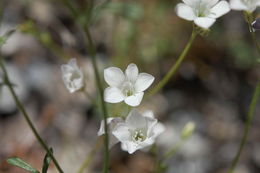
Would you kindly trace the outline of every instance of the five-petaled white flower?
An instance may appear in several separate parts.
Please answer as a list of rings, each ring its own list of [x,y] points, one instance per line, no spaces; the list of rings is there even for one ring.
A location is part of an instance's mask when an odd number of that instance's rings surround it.
[[[147,89],[153,82],[155,78],[151,75],[146,73],[139,73],[137,66],[134,64],[129,64],[126,70],[125,71],[125,75],[119,68],[115,67],[110,67],[104,70],[104,78],[107,83],[108,83],[109,87],[105,89],[104,94],[104,99],[106,102],[113,103],[118,103],[124,100],[125,103],[131,106],[138,106],[140,103],[143,97],[144,93],[143,91]]]
[[[112,134],[113,130],[114,130],[118,123],[122,123],[124,120],[122,118],[118,117],[109,117],[111,118],[107,118],[108,131],[109,139],[109,148],[110,148],[115,144],[118,142],[119,142],[117,138]],[[102,120],[101,123],[100,128],[98,132],[98,136],[102,136],[101,135],[105,134],[104,120]]]
[[[228,2],[227,2],[223,0],[219,2],[219,0],[181,0],[185,3],[181,3],[177,4],[176,8],[176,12],[178,16],[189,21],[194,21],[195,24],[202,28],[207,29],[211,26],[212,26],[216,19],[217,18],[229,12],[230,8]]]
[[[136,110],[132,110],[127,117],[124,123],[118,123],[112,132],[113,135],[121,142],[121,146],[122,150],[126,151],[130,154],[134,153],[137,150],[142,149],[148,146],[150,146],[155,142],[155,138],[165,130],[164,126],[155,119],[152,114],[146,115],[148,114],[144,115],[139,114]]]
[[[260,7],[260,0],[230,0],[230,5],[231,9],[236,10],[238,10],[247,11],[251,13],[252,12],[258,7]]]
[[[65,85],[69,91],[71,93],[72,93],[81,89],[84,87],[84,76],[82,71],[77,65],[76,59],[74,58],[68,62],[68,63],[61,66],[63,80]]]

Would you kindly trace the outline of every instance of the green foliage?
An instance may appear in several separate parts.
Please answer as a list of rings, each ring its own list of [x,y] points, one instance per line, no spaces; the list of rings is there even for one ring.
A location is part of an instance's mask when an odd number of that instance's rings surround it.
[[[140,19],[143,15],[143,11],[142,7],[138,4],[133,2],[129,3],[121,2],[110,2],[112,3],[109,3],[105,6],[97,6],[94,11],[95,14],[94,15],[95,18],[98,19],[102,16],[102,12],[108,12],[118,16],[120,16],[127,19],[132,20],[136,20]]]
[[[47,171],[49,167],[49,165],[52,159],[51,158],[49,153],[46,153],[46,154],[43,161],[42,173],[47,173]],[[50,150],[52,154],[53,152],[52,148],[51,147]]]
[[[15,31],[14,29],[12,30],[10,30],[6,32],[3,36],[0,36],[0,47],[1,47],[5,44],[7,40]]]
[[[32,173],[40,173],[40,172],[24,161],[19,158],[15,157],[13,158],[11,158],[7,159],[7,162],[12,165],[23,169],[28,171]]]

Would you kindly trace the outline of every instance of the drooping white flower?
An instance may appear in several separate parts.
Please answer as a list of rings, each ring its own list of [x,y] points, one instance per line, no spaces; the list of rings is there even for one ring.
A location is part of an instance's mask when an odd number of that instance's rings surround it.
[[[151,75],[146,73],[139,73],[137,66],[134,64],[129,64],[126,70],[125,71],[125,75],[122,71],[122,70],[116,67],[110,67],[104,70],[104,78],[107,83],[108,83],[109,87],[105,89],[104,94],[104,99],[106,102],[113,103],[118,103],[122,101],[131,106],[138,106],[143,98],[144,92],[153,82],[155,78]]]
[[[181,0],[185,3],[181,3],[177,4],[176,8],[176,12],[178,16],[189,21],[194,21],[195,24],[202,28],[207,29],[211,26],[212,26],[216,19],[229,12],[231,10],[227,1],[221,0],[219,3],[219,0]]]
[[[118,117],[110,117],[112,118],[107,118],[108,131],[109,139],[109,148],[110,148],[118,142],[119,142],[117,138],[112,134],[113,130],[114,130],[118,123],[122,123],[124,120],[122,118]],[[98,132],[98,136],[104,135],[105,133],[104,120],[102,120],[101,123],[100,128]]]
[[[67,89],[68,89],[70,93],[72,93],[81,89],[84,87],[84,78],[83,71],[78,67],[77,62],[75,58],[72,58],[68,63],[61,66],[62,73],[62,77],[65,85]]]
[[[155,138],[164,131],[165,128],[164,128],[163,124],[159,123],[150,113],[146,116],[139,114],[136,110],[132,110],[127,117],[124,123],[118,123],[112,133],[121,143],[121,146],[122,150],[126,151],[130,154],[134,153],[137,150],[150,146],[155,142]]]
[[[236,10],[238,10],[247,11],[251,13],[252,12],[258,7],[260,7],[260,0],[230,0],[230,5],[231,9]]]

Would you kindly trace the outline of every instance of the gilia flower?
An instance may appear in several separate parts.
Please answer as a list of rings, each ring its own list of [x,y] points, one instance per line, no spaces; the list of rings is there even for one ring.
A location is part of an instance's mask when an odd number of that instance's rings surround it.
[[[61,66],[62,73],[62,77],[65,85],[67,89],[68,89],[70,93],[72,93],[81,89],[84,87],[84,76],[82,71],[78,66],[75,58],[73,58],[66,64]]]
[[[230,8],[228,2],[224,1],[214,0],[183,0],[184,3],[181,3],[177,4],[176,8],[176,12],[178,16],[189,21],[194,21],[195,24],[202,28],[207,29],[211,26],[212,26],[216,19],[229,12]]]
[[[238,10],[247,11],[251,13],[252,12],[258,7],[260,6],[260,1],[258,0],[230,0],[230,5],[231,9],[236,10]]]
[[[143,98],[144,92],[152,83],[154,81],[154,77],[152,75],[145,73],[139,73],[138,70],[137,66],[134,64],[129,64],[126,70],[125,71],[125,75],[119,68],[115,67],[111,67],[104,70],[104,78],[107,83],[108,83],[109,87],[105,89],[104,94],[104,99],[106,102],[113,103],[118,103],[124,100],[125,103],[131,106],[138,106]]]
[[[109,148],[110,148],[118,142],[119,142],[117,138],[112,134],[112,132],[115,128],[118,123],[122,123],[123,121],[123,119],[119,117],[110,117],[112,118],[107,118],[108,131],[109,139]],[[100,128],[98,132],[98,136],[102,136],[101,135],[105,134],[104,121],[103,119],[101,122]]]
[[[155,138],[164,131],[164,126],[160,123],[158,123],[156,119],[152,116],[144,116],[140,114],[135,110],[134,110],[129,113],[124,123],[118,123],[112,133],[121,143],[121,146],[122,150],[126,151],[130,154],[134,153],[137,150],[145,148],[145,147],[150,146],[155,142]]]

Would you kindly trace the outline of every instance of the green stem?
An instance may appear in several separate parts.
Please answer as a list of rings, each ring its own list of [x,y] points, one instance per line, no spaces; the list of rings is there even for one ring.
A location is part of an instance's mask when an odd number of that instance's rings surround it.
[[[91,35],[89,31],[88,25],[87,24],[83,26],[83,28],[85,32],[84,33],[88,43],[88,50],[91,58],[92,64],[94,68],[94,72],[96,80],[96,82],[99,94],[100,94],[100,101],[102,112],[103,118],[105,123],[104,124],[105,136],[104,143],[105,153],[104,162],[103,173],[108,173],[109,165],[109,139],[108,132],[107,117],[108,113],[106,105],[104,101],[104,97],[103,88],[99,73],[97,65],[96,56],[96,52],[92,39]],[[62,0],[67,7],[71,12],[75,19],[77,18],[78,14],[77,10],[76,10],[70,2],[69,0]],[[80,25],[81,26],[82,26],[81,22]]]
[[[85,33],[88,43],[88,47],[89,53],[91,57],[92,62],[94,69],[95,76],[98,89],[100,96],[100,103],[101,105],[104,122],[105,136],[104,142],[105,152],[104,162],[103,173],[108,173],[109,165],[109,140],[108,133],[107,116],[108,114],[106,105],[104,99],[104,95],[102,83],[100,77],[98,70],[96,58],[96,52],[88,26],[87,26],[85,27],[84,28]]]
[[[38,141],[45,150],[50,156],[59,172],[62,173],[63,173],[63,171],[55,158],[47,145],[44,141],[40,136],[33,124],[28,115],[23,105],[20,101],[17,96],[9,79],[8,74],[6,69],[2,58],[0,58],[0,65],[3,71],[3,78],[5,83],[9,89],[12,95],[13,99],[14,99],[17,106],[20,110],[25,119],[32,131]]]
[[[260,56],[260,45],[257,40],[256,35],[252,26],[253,18],[252,13],[244,12],[244,15],[246,19],[249,29],[252,39],[254,42],[256,46],[257,50]]]
[[[155,171],[153,172],[158,173],[164,172],[165,166],[164,168],[165,162],[165,161],[175,155],[180,148],[183,144],[185,141],[186,140],[182,140],[180,141],[167,152],[163,155],[161,159],[158,159],[158,155],[156,152],[156,160]]]
[[[165,85],[171,78],[176,72],[180,66],[190,49],[197,35],[197,33],[194,28],[191,35],[191,36],[187,44],[182,52],[178,58],[176,62],[171,68],[164,78],[152,89],[148,95],[149,96],[153,95],[162,89]]]
[[[78,14],[77,10],[76,10],[70,0],[61,0],[66,6],[70,11],[74,18],[77,18]]]
[[[93,157],[100,147],[103,142],[103,138],[99,138],[99,140],[98,138],[95,144],[95,146],[91,151],[87,157],[84,161],[81,166],[77,172],[78,173],[83,173],[83,172],[89,165],[93,158]]]
[[[235,157],[232,162],[231,166],[228,171],[228,173],[233,173],[234,170],[240,158],[240,156],[243,150],[247,140],[249,131],[251,126],[254,114],[255,109],[260,92],[260,80],[257,84],[257,85],[254,92],[253,97],[250,104],[249,111],[247,115],[247,119],[246,124],[244,130],[243,136],[241,140],[239,148]]]
[[[175,155],[176,153],[180,148],[183,144],[184,142],[184,140],[179,141],[172,149],[171,149],[166,153],[164,154],[162,160],[166,160]]]

